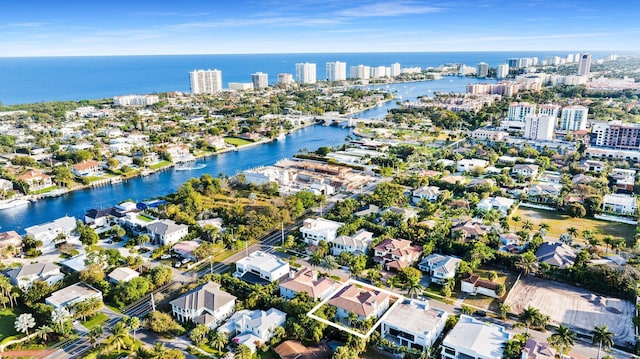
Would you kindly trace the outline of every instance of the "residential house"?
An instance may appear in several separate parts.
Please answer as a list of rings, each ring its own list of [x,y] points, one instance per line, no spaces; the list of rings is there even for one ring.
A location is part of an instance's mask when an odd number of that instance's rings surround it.
[[[396,270],[396,271],[411,265],[419,259],[422,253],[422,249],[420,246],[412,245],[411,241],[403,239],[389,239],[382,240],[374,249],[374,261],[383,265],[386,270]]]
[[[512,338],[511,334],[507,332],[503,326],[476,319],[470,316],[462,314],[456,325],[447,335],[443,340],[441,353],[442,359],[503,359],[503,348],[506,342]]]
[[[72,172],[79,177],[98,176],[103,174],[102,165],[98,162],[94,160],[89,160],[74,165],[72,168]]]
[[[237,312],[230,317],[225,324],[217,329],[222,333],[228,335],[237,335],[231,340],[238,345],[243,344],[249,347],[253,353],[256,351],[256,343],[267,343],[273,336],[276,327],[284,326],[286,319],[286,313],[274,308],[265,311],[259,310],[242,310]]]
[[[605,168],[605,163],[600,161],[588,159],[584,160],[580,163],[581,168],[588,172],[593,172],[600,173],[604,172]]]
[[[59,290],[53,293],[45,299],[45,303],[52,306],[54,309],[61,308],[71,309],[74,304],[93,298],[103,301],[102,292],[85,283],[80,282]]]
[[[441,164],[443,168],[452,168],[456,165],[456,161],[451,160],[447,159],[439,159],[436,161],[436,165],[440,165]]]
[[[22,238],[17,232],[13,231],[9,231],[5,232],[0,232],[0,249],[7,249],[12,248],[16,251],[22,247]]]
[[[369,251],[369,247],[373,241],[373,233],[370,232],[363,229],[361,229],[351,236],[342,235],[335,238],[331,243],[331,251],[332,255],[337,256],[344,251],[355,255],[362,254],[367,254]]]
[[[13,184],[11,181],[4,179],[0,178],[0,192],[7,192],[13,190]]]
[[[386,317],[381,321],[381,332],[382,338],[389,340],[398,346],[403,346],[411,349],[415,349],[421,352],[428,348],[432,347],[443,330],[449,314],[443,310],[431,307],[427,301],[404,298],[399,305],[394,306]]]
[[[496,186],[496,182],[492,179],[488,178],[473,178],[466,184],[466,188],[474,189],[487,188],[493,188]],[[502,171],[498,171],[499,174]]]
[[[477,168],[481,168],[482,169],[488,166],[489,163],[485,160],[475,159],[463,159],[457,162],[457,166],[456,168],[458,172],[466,172],[471,171]]]
[[[527,338],[527,339],[522,352],[521,359],[556,359],[556,350],[551,347],[551,345],[545,342],[538,342],[531,338]]]
[[[78,273],[86,269],[88,265],[87,263],[91,263],[86,254],[87,253],[83,253],[75,256],[71,258],[61,261],[60,264],[63,270],[67,273]]]
[[[30,288],[35,281],[42,281],[52,285],[58,282],[64,278],[64,274],[60,271],[60,267],[51,263],[41,262],[43,263],[38,263],[26,264],[20,267],[8,270],[5,274],[9,279],[12,284],[18,286],[22,291]]]
[[[541,183],[537,184],[531,184],[527,192],[527,199],[532,202],[547,204],[552,204],[556,202],[562,191],[562,185],[558,184],[548,183]]]
[[[461,280],[461,291],[473,295],[479,294],[495,298],[499,298],[500,297],[496,294],[497,284],[485,279],[481,279],[479,275],[471,274]]]
[[[350,324],[350,313],[355,314],[359,320],[365,320],[372,317],[378,318],[383,315],[389,307],[390,301],[390,295],[383,291],[374,287],[356,285],[353,281],[342,286],[342,288],[326,303],[337,308],[336,319],[343,323]]]
[[[208,326],[213,329],[219,326],[222,321],[231,316],[235,309],[236,297],[222,290],[219,284],[213,282],[209,282],[199,286],[185,294],[171,301],[172,313],[175,318],[181,322],[190,321],[199,324],[203,324]]]
[[[371,215],[376,215],[378,214],[380,210],[378,206],[371,204],[369,204],[364,207],[359,209],[359,210],[353,213],[357,217],[367,217]]]
[[[412,202],[417,205],[421,200],[425,200],[433,203],[437,201],[441,191],[439,187],[433,186],[423,186],[416,189],[412,192]]]
[[[461,240],[467,240],[469,239],[474,240],[482,237],[488,234],[492,229],[492,227],[476,220],[470,220],[460,224],[452,227],[451,231],[454,238],[456,237],[456,232],[460,232],[458,235]]]
[[[192,161],[196,158],[190,153],[189,147],[185,145],[170,145],[164,150],[169,156],[174,163],[180,163]]]
[[[612,213],[625,216],[634,216],[636,209],[636,199],[634,195],[616,194],[606,194],[603,199],[603,212]]]
[[[69,237],[73,231],[75,231],[77,224],[75,217],[66,216],[44,224],[32,226],[25,229],[26,235],[31,236],[37,240],[42,241],[43,245],[39,249],[44,253],[50,252],[55,249],[54,245],[54,241],[58,235],[63,235]]]
[[[390,221],[387,220],[385,224],[399,225],[399,223],[403,222],[407,222],[409,219],[417,217],[418,213],[416,210],[409,208],[402,208],[393,206],[385,209],[380,213],[383,218],[390,218],[394,219]]]
[[[196,255],[195,257],[194,252],[201,244],[201,242],[193,240],[185,241],[176,243],[172,248],[173,252],[177,254],[186,259],[197,260]]]
[[[538,178],[540,182],[548,183],[561,184],[562,182],[562,176],[559,172],[551,171],[544,171]]]
[[[540,245],[535,254],[539,262],[543,262],[555,267],[564,268],[571,266],[574,264],[576,257],[574,250],[569,246],[560,242],[545,242]]]
[[[112,218],[117,217],[122,217],[126,214],[120,212],[114,207],[108,207],[110,208],[98,209],[91,209],[86,211],[84,217],[84,222],[88,225],[95,227],[104,227],[109,225]]]
[[[635,170],[627,169],[613,168],[610,173],[609,176],[612,182],[619,192],[632,193],[634,189],[636,172]]]
[[[128,267],[120,267],[115,269],[107,276],[109,281],[115,284],[121,283],[128,282],[133,279],[139,277],[139,273],[136,271]]]
[[[456,257],[432,253],[423,259],[417,266],[420,270],[429,274],[432,282],[442,285],[450,278],[455,278],[456,271],[461,259]]]
[[[321,218],[314,219],[312,218],[308,218],[303,221],[303,226],[299,229],[305,242],[311,245],[318,245],[319,241],[324,241],[328,243],[332,242],[337,237],[337,230],[345,224]]]
[[[482,200],[477,204],[477,208],[484,211],[496,210],[500,212],[503,217],[507,215],[514,204],[515,200],[508,198],[498,196],[496,197],[487,197]]]
[[[31,169],[20,175],[16,177],[19,180],[23,181],[28,184],[30,191],[36,191],[53,186],[52,177],[45,174],[39,170],[35,170]]]
[[[289,264],[283,260],[273,255],[261,251],[257,251],[241,259],[236,262],[236,270],[233,275],[241,278],[249,282],[260,283],[269,282],[273,282],[289,274],[290,267]]]
[[[575,175],[574,175],[571,181],[573,185],[578,185],[583,184],[585,185],[590,183],[596,181],[595,177],[583,174],[577,174]]]
[[[305,346],[300,342],[291,340],[286,340],[273,349],[280,359],[315,359],[328,358],[331,352],[328,346],[325,344],[309,347]]]
[[[153,241],[157,242],[164,246],[170,246],[176,243],[188,234],[188,226],[183,224],[178,224],[172,220],[168,219],[164,219],[150,224],[146,226],[146,230]]]
[[[449,174],[451,175],[447,175],[440,178],[439,181],[453,185],[464,185],[468,181],[466,177],[465,176],[453,175]]]
[[[334,291],[338,284],[332,279],[328,277],[318,277],[318,272],[307,267],[304,267],[297,271],[290,271],[288,277],[280,281],[279,286],[281,296],[288,299],[293,299],[297,293],[302,292],[306,293],[315,300],[324,300]]]
[[[539,166],[534,164],[517,164],[512,167],[511,171],[512,175],[514,175],[518,176],[518,175],[529,178],[536,178],[538,174],[539,170]]]

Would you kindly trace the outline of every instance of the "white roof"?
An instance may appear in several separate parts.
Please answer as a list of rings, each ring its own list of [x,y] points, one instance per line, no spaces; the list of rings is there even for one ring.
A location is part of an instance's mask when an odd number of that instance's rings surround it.
[[[335,244],[341,244],[347,246],[359,248],[364,248],[366,249],[373,240],[373,233],[370,232],[363,229],[361,229],[352,236],[340,236],[331,241]]]
[[[235,263],[245,266],[249,265],[267,272],[273,272],[284,266],[289,266],[289,264],[285,262],[281,259],[273,255],[260,251],[255,252],[250,254],[250,255],[239,260]]]
[[[447,312],[442,310],[430,307],[428,302],[414,299],[405,298],[401,304],[393,307],[388,315],[385,317],[384,322],[409,331],[415,333],[422,333],[426,335],[430,332],[437,329],[445,321],[448,316]]]
[[[309,218],[304,220],[303,225],[299,230],[304,233],[315,234],[324,234],[333,231],[337,231],[344,223],[337,222],[329,220],[323,218],[313,219]]]
[[[503,344],[512,337],[502,326],[481,321],[466,315],[461,315],[456,325],[443,340],[443,345],[454,348],[461,351],[469,353],[478,354],[476,357],[501,359],[503,354]]]
[[[118,282],[126,282],[130,280],[139,276],[138,272],[130,268],[126,267],[115,268],[111,273],[109,273],[108,277]]]
[[[618,205],[624,206],[627,207],[635,207],[636,201],[634,196],[627,195],[621,194],[608,194],[604,196],[603,203]]]

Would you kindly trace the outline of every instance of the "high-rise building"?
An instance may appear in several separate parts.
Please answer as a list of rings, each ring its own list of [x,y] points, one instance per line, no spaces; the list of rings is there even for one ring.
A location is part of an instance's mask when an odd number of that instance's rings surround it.
[[[592,136],[591,140],[593,145],[618,149],[631,150],[640,150],[640,124],[624,123],[621,121],[617,120],[606,123],[601,123],[593,125],[592,132]]]
[[[371,67],[370,70],[371,71],[370,76],[372,78],[379,78],[386,77],[386,70],[385,66],[378,66],[374,67]]]
[[[562,109],[559,130],[570,131],[586,130],[587,125],[588,109],[587,107],[578,105],[568,106]]]
[[[296,82],[303,84],[316,84],[316,63],[296,63],[295,66]]]
[[[355,79],[369,79],[370,77],[371,71],[369,66],[362,65],[358,65],[356,66],[351,66],[350,69],[350,73],[349,77]]]
[[[288,85],[293,83],[293,75],[289,73],[281,73],[279,74],[278,75],[278,84]]]
[[[503,79],[507,77],[509,73],[509,65],[507,64],[499,64],[496,69],[496,78],[499,79]]]
[[[578,75],[581,76],[589,76],[592,57],[593,56],[589,53],[585,53],[580,55],[578,67]]]
[[[477,77],[480,78],[486,78],[488,75],[489,66],[488,64],[484,62],[480,62],[477,66]]]
[[[539,106],[539,110],[538,111],[540,116],[548,116],[552,118],[557,120],[558,116],[561,106],[552,104],[544,104]]]
[[[258,89],[267,88],[268,86],[268,73],[257,72],[251,75],[253,86],[254,89]]]
[[[557,119],[542,115],[531,115],[526,117],[525,124],[525,128],[523,137],[528,139],[549,141],[553,139],[553,135]]]
[[[534,115],[536,114],[536,104],[529,103],[525,102],[514,102],[509,105],[507,120],[510,121],[517,121],[524,122],[527,116]]]
[[[346,62],[334,61],[336,62],[326,62],[326,77],[327,81],[342,81],[346,80]]]
[[[192,94],[213,94],[222,91],[222,75],[220,70],[215,69],[213,70],[195,70],[190,73],[190,85]]]
[[[400,75],[401,73],[401,67],[400,63],[393,63],[395,64],[391,64],[390,72],[390,76],[392,77],[396,77]]]

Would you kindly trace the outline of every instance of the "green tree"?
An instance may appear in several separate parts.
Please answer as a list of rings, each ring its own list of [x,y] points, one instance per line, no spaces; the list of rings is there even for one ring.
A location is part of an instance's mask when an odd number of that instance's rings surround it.
[[[149,315],[145,322],[145,327],[154,332],[160,334],[168,334],[177,335],[181,334],[185,331],[183,327],[179,324],[168,314],[163,312],[157,311],[152,311]]]
[[[189,334],[189,337],[193,344],[197,346],[201,345],[201,344],[205,343],[206,340],[210,331],[210,328],[206,325],[202,324],[198,324]]]
[[[29,333],[29,329],[33,328],[36,324],[32,314],[28,313],[23,313],[16,318],[14,324],[14,328],[19,332],[23,333],[26,335],[30,334]]]
[[[173,270],[169,267],[165,265],[161,265],[153,268],[150,272],[151,280],[155,287],[158,287],[171,282],[173,279]]]
[[[595,326],[592,332],[593,337],[592,340],[592,345],[598,344],[598,351],[596,359],[600,359],[600,353],[602,348],[607,349],[613,346],[614,342],[613,341],[614,333],[609,331],[606,325],[599,326]]]
[[[563,355],[573,347],[574,345],[576,334],[567,326],[563,324],[560,324],[555,333],[551,335],[548,339],[549,344],[557,348],[561,355]]]
[[[529,251],[522,254],[516,263],[516,267],[521,270],[523,275],[526,276],[532,273],[536,273],[538,269],[539,265],[537,258],[533,252]]]
[[[98,325],[90,330],[87,334],[87,336],[91,345],[95,348],[95,347],[103,333],[104,333],[104,328],[100,325]]]
[[[139,318],[135,316],[134,316],[129,319],[128,324],[130,328],[133,332],[133,339],[135,340],[137,331],[140,327],[141,323]]]
[[[528,307],[524,309],[522,313],[520,314],[518,320],[519,318],[520,323],[524,325],[526,329],[526,334],[528,334],[529,328],[536,323],[541,314],[538,309],[535,308],[531,306],[528,306]]]
[[[250,348],[243,344],[241,344],[235,349],[234,354],[234,358],[237,359],[252,359],[252,355],[251,350]]]
[[[229,341],[228,337],[223,333],[217,330],[214,330],[210,336],[210,343],[212,347],[219,351],[221,351],[225,348]]]

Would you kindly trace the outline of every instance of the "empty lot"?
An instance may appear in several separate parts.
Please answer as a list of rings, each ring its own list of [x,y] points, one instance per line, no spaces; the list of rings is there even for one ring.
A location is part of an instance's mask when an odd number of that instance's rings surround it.
[[[511,311],[518,314],[525,308],[530,305],[538,309],[544,314],[549,315],[554,324],[563,323],[583,333],[589,333],[596,325],[600,326],[604,324],[615,334],[614,341],[621,344],[634,341],[633,325],[632,320],[634,313],[634,305],[630,302],[616,298],[601,296],[580,288],[551,281],[532,277],[522,277],[520,281],[513,287],[505,303],[511,307]]]

